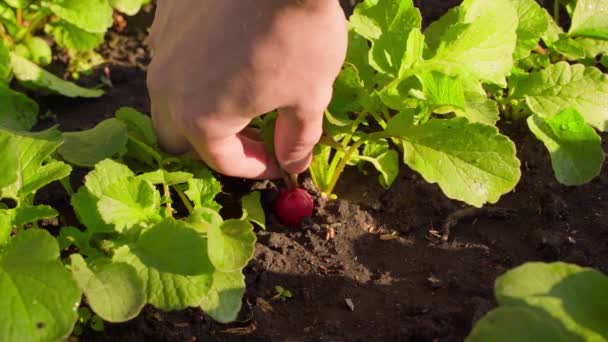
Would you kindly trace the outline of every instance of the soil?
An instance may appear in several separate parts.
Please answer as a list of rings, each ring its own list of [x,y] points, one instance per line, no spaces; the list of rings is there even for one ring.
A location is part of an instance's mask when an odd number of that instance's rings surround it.
[[[349,169],[342,178],[337,189],[338,200],[317,204],[317,213],[304,230],[282,228],[270,214],[268,231],[259,231],[255,257],[246,269],[247,289],[239,322],[227,325],[217,324],[196,309],[167,313],[148,308],[135,320],[122,324],[107,324],[104,333],[88,332],[79,339],[87,341],[461,341],[467,336],[473,324],[494,306],[493,283],[497,276],[527,261],[563,261],[594,267],[608,274],[608,225],[604,221],[608,214],[608,167],[592,183],[579,187],[563,187],[555,180],[547,153],[522,122],[503,122],[499,128],[516,142],[523,173],[522,180],[514,191],[506,195],[491,209],[471,209],[458,202],[447,199],[436,185],[429,184],[405,167],[392,187],[387,192],[380,187],[373,172],[366,176]],[[42,122],[39,129],[58,123],[66,131],[86,129],[111,116],[117,108],[127,105],[148,113],[149,103],[145,86],[145,71],[141,67],[110,64],[109,69],[113,86],[103,98],[94,100],[41,99],[45,109],[57,114]],[[271,201],[277,185],[272,182],[255,182],[223,178],[225,193],[221,199],[229,216],[241,195],[252,189],[262,190],[266,201]],[[60,186],[52,186],[41,196],[40,201],[52,204],[62,212],[59,224],[73,221],[73,216],[65,194]],[[433,20],[459,1],[419,1],[426,19]],[[136,54],[143,48],[139,33],[120,36],[135,48],[130,50]],[[273,300],[276,285],[292,291],[293,297],[284,301]],[[446,242],[440,237],[445,220],[450,222],[450,236]],[[335,231],[335,239],[326,240],[329,227]],[[77,184],[83,173],[78,172],[74,180]]]

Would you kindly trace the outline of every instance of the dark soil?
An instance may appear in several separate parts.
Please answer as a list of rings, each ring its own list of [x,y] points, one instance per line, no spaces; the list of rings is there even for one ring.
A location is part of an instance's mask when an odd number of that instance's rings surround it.
[[[239,321],[229,325],[216,324],[195,309],[166,314],[148,307],[136,320],[123,324],[107,324],[104,333],[87,332],[82,340],[111,341],[460,341],[466,337],[474,323],[495,305],[493,297],[493,281],[502,273],[527,261],[566,261],[608,272],[608,225],[604,221],[608,215],[608,167],[591,184],[573,188],[561,186],[555,180],[547,153],[522,122],[503,122],[500,129],[516,142],[523,172],[522,181],[493,208],[500,208],[498,214],[484,210],[465,210],[462,221],[454,221],[449,240],[445,243],[440,236],[443,223],[453,214],[467,208],[460,203],[446,199],[437,186],[429,184],[405,167],[393,186],[386,192],[377,184],[376,175],[364,176],[352,169],[344,175],[337,190],[339,200],[320,204],[313,222],[300,231],[279,226],[270,216],[268,231],[259,231],[255,257],[246,269],[247,291]],[[43,122],[41,127],[57,123],[65,130],[84,130],[109,117],[121,106],[131,106],[146,112],[150,109],[145,86],[145,72],[141,68],[110,65],[113,86],[105,97],[95,100],[45,99],[45,106],[58,116]],[[221,199],[228,208],[235,205],[242,194],[251,189],[262,189],[269,198],[274,192],[274,183],[224,179],[226,195]],[[42,198],[62,211],[61,222],[70,221],[72,215],[64,192],[58,186]],[[459,1],[420,1],[426,18],[435,18]],[[272,300],[277,284],[290,290],[294,297],[284,301]],[[335,239],[326,240],[328,228],[335,229]]]

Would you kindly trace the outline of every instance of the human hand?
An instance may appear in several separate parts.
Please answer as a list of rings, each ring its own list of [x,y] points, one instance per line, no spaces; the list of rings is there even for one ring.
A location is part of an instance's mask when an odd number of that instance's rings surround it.
[[[148,42],[153,50],[153,59],[148,72],[148,87],[152,103],[152,116],[162,147],[173,153],[183,153],[193,148],[210,167],[225,175],[247,178],[280,178],[280,169],[261,141],[254,139],[245,128],[254,117],[278,109],[274,140],[277,161],[287,173],[302,173],[311,161],[312,150],[322,134],[323,113],[331,98],[333,83],[343,63],[347,46],[347,22],[337,0],[160,0]]]

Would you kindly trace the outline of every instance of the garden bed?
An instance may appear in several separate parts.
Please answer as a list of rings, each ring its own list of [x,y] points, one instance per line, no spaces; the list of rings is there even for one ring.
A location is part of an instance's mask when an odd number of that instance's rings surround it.
[[[557,182],[551,168],[551,162],[543,146],[528,129],[524,122],[502,121],[499,129],[515,142],[522,165],[522,179],[514,191],[506,195],[491,209],[468,209],[459,202],[448,200],[438,186],[428,184],[417,174],[404,167],[388,192],[377,185],[376,174],[363,176],[355,170],[347,171],[336,187],[337,200],[319,203],[312,223],[301,230],[286,230],[269,215],[267,231],[259,231],[254,259],[245,270],[247,288],[238,322],[226,325],[215,323],[197,309],[165,314],[148,306],[135,320],[122,324],[106,324],[104,332],[87,331],[80,339],[96,341],[313,341],[381,341],[402,340],[425,341],[460,341],[468,335],[474,323],[495,306],[493,290],[494,280],[506,271],[527,261],[564,261],[608,272],[608,226],[605,222],[608,211],[608,170],[604,167],[601,175],[589,184],[578,187],[564,187]],[[147,113],[150,108],[145,86],[145,71],[136,66],[109,65],[113,86],[103,98],[88,100],[71,100],[63,98],[39,98],[42,108],[58,115],[40,122],[38,130],[58,123],[63,131],[85,130],[110,117],[119,107],[130,106]],[[271,199],[281,184],[221,178],[224,191],[220,197],[225,215],[235,215],[240,196],[253,189],[262,190],[265,199]],[[53,185],[39,193],[39,201],[53,205],[60,213],[59,225],[76,224],[67,193],[58,185]],[[419,1],[425,20],[434,20],[458,1]],[[141,35],[132,33],[120,43],[132,47],[133,60],[141,57]],[[292,298],[277,301],[275,285],[291,291]],[[82,183],[82,172],[72,178],[76,186]],[[446,222],[451,227],[448,241],[444,241]],[[327,239],[329,227],[335,231],[334,239]]]

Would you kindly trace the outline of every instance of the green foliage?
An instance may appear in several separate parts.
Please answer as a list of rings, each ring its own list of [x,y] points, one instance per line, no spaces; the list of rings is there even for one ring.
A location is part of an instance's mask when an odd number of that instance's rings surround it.
[[[92,130],[74,133],[62,133],[55,129],[37,133],[21,133],[0,129],[0,154],[3,159],[3,167],[0,171],[0,198],[13,200],[17,203],[13,209],[0,204],[0,292],[5,294],[3,306],[12,308],[0,315],[0,340],[50,341],[64,339],[74,328],[77,335],[86,325],[95,330],[103,330],[103,321],[123,322],[136,317],[147,303],[163,310],[180,310],[190,307],[199,307],[221,323],[234,320],[240,310],[245,287],[243,269],[252,257],[256,238],[251,221],[263,224],[265,220],[259,196],[245,198],[247,219],[223,221],[214,198],[221,190],[220,184],[206,167],[189,156],[168,156],[159,151],[148,117],[132,109],[124,108],[117,112],[117,118],[104,121]],[[85,178],[84,183],[72,197],[71,202],[82,227],[62,227],[57,238],[42,230],[36,228],[39,220],[58,216],[52,207],[34,204],[35,192],[53,181],[61,180],[70,175],[71,166],[53,158],[56,152],[70,164],[82,167],[95,167]],[[130,154],[151,150],[152,164],[144,164]],[[173,197],[179,198],[188,212],[178,213],[173,206]],[[90,310],[77,310],[83,294]],[[67,256],[65,260],[60,260],[60,249]],[[139,166],[136,172],[130,168],[129,163]],[[103,143],[103,138],[111,137],[112,143]],[[135,138],[138,145],[128,145]],[[41,291],[40,282],[48,285]]]
[[[325,115],[325,134],[315,149],[310,171],[314,183],[329,197],[346,165],[355,165],[365,174],[367,163],[378,171],[380,185],[389,188],[399,172],[399,154],[403,154],[404,162],[429,182],[438,184],[448,197],[476,206],[494,202],[514,188],[521,176],[514,144],[495,128],[501,117],[512,120],[530,117],[528,126],[550,151],[557,180],[567,185],[579,185],[591,181],[600,171],[603,159],[599,138],[593,128],[604,132],[608,118],[608,77],[598,67],[608,51],[608,37],[603,36],[608,20],[606,1],[565,2],[574,23],[568,32],[564,31],[544,8],[533,0],[504,0],[496,1],[466,0],[422,31],[420,14],[411,0],[366,0],[359,4],[350,19],[349,48],[344,66],[334,85],[334,96]]]
[[[608,327],[605,323],[605,318],[608,313],[608,303],[603,299],[608,289],[608,277],[597,271],[579,266],[557,262],[552,264],[536,263],[527,263],[508,272],[496,280],[495,293],[499,307],[493,310],[476,324],[467,341],[563,341],[602,341],[608,339]]]

